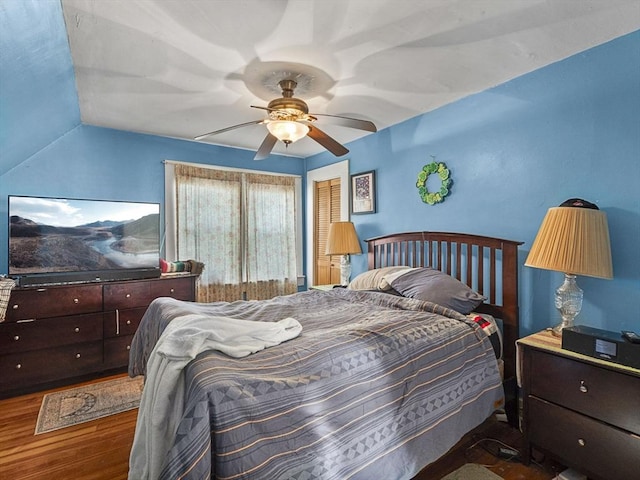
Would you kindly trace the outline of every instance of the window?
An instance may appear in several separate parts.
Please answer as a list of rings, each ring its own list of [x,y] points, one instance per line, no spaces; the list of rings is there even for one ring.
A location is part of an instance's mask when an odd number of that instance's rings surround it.
[[[296,210],[298,179],[292,176],[203,167],[186,164],[167,163],[167,231],[174,233],[171,243],[167,237],[167,258],[172,250],[180,260],[194,259],[204,263],[205,268],[198,285],[198,301],[207,302],[223,300],[228,301],[240,299],[264,299],[297,291],[298,248]]]

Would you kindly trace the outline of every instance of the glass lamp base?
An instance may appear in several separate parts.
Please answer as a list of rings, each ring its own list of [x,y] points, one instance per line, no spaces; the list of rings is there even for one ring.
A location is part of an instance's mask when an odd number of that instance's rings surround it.
[[[575,275],[565,274],[563,284],[555,291],[555,305],[561,314],[562,320],[560,324],[553,327],[552,334],[558,336],[562,336],[562,329],[574,326],[574,318],[581,312],[583,297],[583,292],[577,284]]]
[[[349,284],[351,273],[351,267],[349,255],[342,255],[341,258],[340,265],[341,281],[341,285],[346,286]]]
[[[564,328],[575,326],[573,322],[564,322],[564,321],[559,324],[553,327],[551,330],[552,335],[559,337],[562,337],[562,332]]]

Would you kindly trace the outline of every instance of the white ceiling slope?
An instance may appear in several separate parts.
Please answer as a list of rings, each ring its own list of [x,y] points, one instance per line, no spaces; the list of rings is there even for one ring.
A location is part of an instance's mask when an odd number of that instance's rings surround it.
[[[237,124],[265,118],[265,112],[249,105],[266,106],[269,101],[282,95],[277,85],[284,77],[300,81],[294,95],[308,102],[310,112],[355,117],[375,122],[379,130],[532,71],[640,28],[640,2],[636,0],[225,0],[62,0],[77,84],[82,121],[86,124],[184,139]],[[265,125],[253,125],[204,139],[210,143],[257,150],[266,134]],[[279,141],[273,152],[305,157],[324,149],[308,137],[285,148]],[[319,127],[344,144],[368,133],[317,121]]]

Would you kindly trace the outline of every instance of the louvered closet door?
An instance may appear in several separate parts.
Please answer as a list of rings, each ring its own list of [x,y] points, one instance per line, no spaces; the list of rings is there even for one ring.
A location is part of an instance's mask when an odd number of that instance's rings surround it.
[[[314,285],[336,284],[340,283],[340,256],[329,256],[325,255],[326,244],[330,222],[340,221],[340,204],[341,200],[340,189],[340,179],[336,178],[319,182],[315,182],[314,229],[314,257],[315,261],[314,278]]]

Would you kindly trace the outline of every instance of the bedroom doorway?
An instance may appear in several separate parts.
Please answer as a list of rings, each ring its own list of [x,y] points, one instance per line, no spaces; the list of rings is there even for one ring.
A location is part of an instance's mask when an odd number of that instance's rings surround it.
[[[330,223],[340,221],[341,193],[341,180],[339,177],[331,179],[315,182],[314,193],[314,243],[315,273],[313,281],[314,285],[318,285],[335,284],[340,283],[340,256],[328,256],[324,254],[327,240]]]
[[[306,207],[305,218],[306,240],[305,244],[306,270],[306,287],[336,283],[340,283],[339,266],[339,256],[333,257],[334,270],[332,279],[331,259],[324,254],[329,225],[333,221],[349,221],[349,206],[347,201],[349,192],[349,164],[348,159],[319,168],[307,171],[306,188]],[[322,196],[329,199],[324,202],[323,213],[324,217],[321,221],[316,208],[318,195],[316,191],[322,185],[323,191]],[[324,272],[317,276],[316,271]]]

